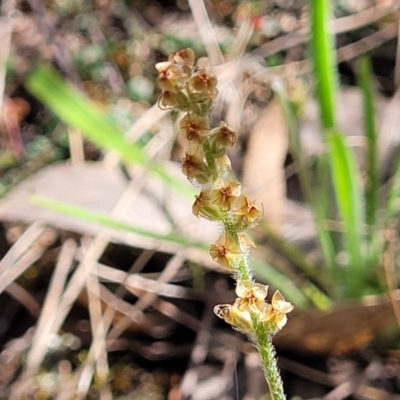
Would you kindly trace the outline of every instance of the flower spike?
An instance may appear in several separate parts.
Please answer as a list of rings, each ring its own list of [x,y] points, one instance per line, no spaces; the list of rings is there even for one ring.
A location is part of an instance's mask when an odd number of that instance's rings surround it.
[[[162,91],[158,104],[161,109],[181,111],[185,113],[179,124],[180,132],[188,143],[182,165],[182,173],[194,184],[200,186],[200,193],[196,196],[191,210],[195,216],[220,223],[223,232],[215,243],[210,246],[210,254],[213,260],[231,273],[236,281],[236,298],[233,304],[221,304],[215,306],[214,311],[216,315],[237,330],[251,337],[260,351],[261,359],[273,400],[284,400],[283,389],[276,363],[271,337],[284,327],[287,321],[287,314],[293,310],[293,305],[285,300],[279,291],[274,292],[270,304],[267,300],[268,286],[254,282],[252,270],[249,260],[249,253],[254,244],[242,231],[253,227],[262,215],[263,211],[255,202],[242,194],[241,185],[232,175],[228,151],[236,142],[236,132],[223,120],[218,127],[211,128],[208,114],[218,94],[217,78],[204,69],[195,67],[195,56],[192,49],[184,49],[170,54],[168,61],[156,64],[159,75],[157,81]]]

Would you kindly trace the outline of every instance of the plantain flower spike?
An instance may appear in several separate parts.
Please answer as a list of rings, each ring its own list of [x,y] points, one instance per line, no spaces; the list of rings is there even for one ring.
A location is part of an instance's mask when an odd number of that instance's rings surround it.
[[[183,173],[190,182],[200,187],[200,192],[196,197],[191,209],[195,216],[219,222],[222,232],[217,241],[210,246],[210,255],[213,260],[232,274],[236,281],[236,298],[233,304],[222,304],[215,306],[214,311],[216,315],[237,330],[250,336],[260,350],[263,366],[270,388],[276,395],[275,399],[284,399],[284,394],[276,364],[273,346],[270,337],[283,328],[287,321],[287,314],[293,310],[293,305],[285,300],[279,290],[273,294],[271,302],[267,302],[268,286],[254,282],[253,274],[249,259],[249,253],[254,244],[243,232],[255,225],[262,215],[263,210],[252,200],[243,194],[240,183],[232,177],[231,164],[227,153],[236,141],[236,133],[224,120],[215,128],[210,127],[209,112],[218,94],[216,77],[195,65],[195,55],[192,49],[184,49],[170,54],[168,61],[156,64],[159,75],[157,81],[162,91],[158,104],[162,109],[179,111],[185,113],[179,123],[180,132],[188,143],[181,168]]]
[[[230,324],[236,329],[245,333],[250,334],[254,331],[252,315],[256,317],[265,327],[267,332],[272,335],[275,334],[283,328],[287,322],[287,318],[286,314],[292,311],[294,307],[291,303],[287,302],[279,291],[276,291],[272,297],[271,304],[266,302],[268,287],[257,283],[238,281],[236,291],[237,297],[233,305],[224,304],[215,306],[214,311],[217,316],[223,319]]]

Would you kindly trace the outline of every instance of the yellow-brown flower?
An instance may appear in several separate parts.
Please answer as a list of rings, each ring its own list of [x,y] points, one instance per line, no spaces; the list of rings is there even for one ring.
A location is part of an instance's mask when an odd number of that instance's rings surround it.
[[[188,74],[184,70],[182,66],[166,61],[161,63],[156,64],[156,68],[159,72],[159,76],[157,82],[160,88],[164,91],[170,91],[175,92],[179,90],[188,78]]]
[[[211,204],[211,191],[206,189],[202,189],[199,195],[195,196],[196,199],[192,207],[192,211],[194,215],[198,217],[200,216],[206,219],[214,221],[220,220],[221,214],[218,206]]]
[[[228,234],[224,232],[219,238],[216,243],[211,245],[210,250],[210,254],[213,260],[222,266],[230,270],[234,269],[236,265],[240,262],[243,256],[242,250],[239,244]]]
[[[257,283],[238,281],[236,289],[236,293],[239,297],[235,301],[233,305],[226,304],[215,306],[214,311],[217,316],[223,319],[230,324],[236,329],[244,333],[251,334],[253,333],[253,326],[252,315],[256,314],[260,320],[267,311],[270,305],[265,302],[268,290],[268,287]]]
[[[265,312],[268,305],[265,301],[268,293],[268,286],[257,283],[245,281],[238,281],[236,288],[236,293],[238,297],[237,302],[239,307],[243,312],[246,311],[250,313],[255,312],[260,314]]]
[[[253,330],[252,325],[251,315],[246,311],[245,312],[241,311],[237,305],[236,300],[233,305],[227,304],[216,305],[214,308],[214,313],[220,318],[225,320],[225,322],[230,324],[234,328],[239,331],[243,333],[251,334]]]
[[[235,221],[239,229],[241,230],[245,229],[254,225],[262,215],[262,209],[258,208],[254,201],[250,200],[247,196],[243,195],[238,197],[233,205],[233,208],[232,212],[234,216]]]
[[[211,136],[213,136],[214,142],[217,150],[225,150],[228,146],[230,147],[235,143],[236,139],[236,133],[230,128],[226,122],[222,121],[221,123],[220,121],[220,126],[211,130],[210,135]]]
[[[269,287],[257,283],[238,281],[236,291],[237,297],[233,305],[224,304],[216,306],[214,310],[217,316],[223,319],[237,329],[245,333],[252,334],[254,330],[253,323],[253,317],[255,317],[265,326],[268,333],[273,335],[283,328],[287,321],[286,314],[292,311],[294,307],[291,303],[287,302],[279,291],[275,291],[270,304],[265,301]]]
[[[210,131],[209,119],[205,117],[201,117],[193,114],[192,113],[188,113],[181,119],[180,124],[180,130],[182,134],[187,140],[196,142],[201,144],[202,139],[208,135]]]
[[[183,173],[192,183],[196,183],[203,184],[208,183],[211,179],[207,164],[205,162],[203,148],[199,145],[195,143],[191,143],[188,147],[181,167]]]
[[[195,56],[194,51],[190,48],[186,48],[170,54],[169,57],[169,61],[180,65],[185,66],[192,68],[194,64]]]
[[[235,203],[241,192],[241,187],[239,182],[235,181],[231,181],[227,184],[222,181],[223,186],[219,187],[211,191],[211,202],[219,207],[221,210],[226,212],[231,210],[232,207]]]
[[[260,320],[266,325],[271,334],[275,333],[282,329],[285,325],[287,321],[287,317],[286,314],[292,311],[294,307],[291,303],[286,301],[281,293],[277,290],[274,294],[271,300],[271,305],[263,316]]]
[[[217,81],[216,77],[209,74],[203,69],[201,69],[190,77],[190,78],[187,82],[188,88],[188,92],[192,94],[202,94],[213,101],[216,97],[218,93],[217,87]]]

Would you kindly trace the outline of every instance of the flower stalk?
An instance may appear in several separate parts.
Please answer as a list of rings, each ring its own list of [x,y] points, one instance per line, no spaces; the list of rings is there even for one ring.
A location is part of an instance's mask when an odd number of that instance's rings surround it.
[[[218,239],[210,248],[210,254],[213,260],[230,272],[236,281],[236,299],[233,304],[221,304],[215,306],[214,311],[219,318],[223,319],[235,329],[249,336],[259,351],[262,366],[273,400],[283,400],[285,396],[272,341],[272,336],[282,329],[287,320],[286,314],[293,310],[293,306],[287,302],[279,291],[274,292],[271,302],[267,302],[268,286],[255,282],[249,258],[251,248],[256,246],[244,232],[256,224],[263,211],[257,204],[242,193],[241,184],[232,177],[230,160],[227,155],[228,149],[236,142],[236,134],[223,120],[217,128],[211,128],[208,114],[218,94],[216,77],[209,74],[206,70],[195,66],[195,56],[192,49],[184,49],[170,55],[168,61],[156,64],[159,74],[158,83],[162,91],[158,105],[163,109],[172,109],[185,113],[179,124],[181,133],[188,143],[182,165],[182,172],[194,185],[200,187],[200,193],[196,196],[192,209],[195,216],[220,223],[223,232]]]

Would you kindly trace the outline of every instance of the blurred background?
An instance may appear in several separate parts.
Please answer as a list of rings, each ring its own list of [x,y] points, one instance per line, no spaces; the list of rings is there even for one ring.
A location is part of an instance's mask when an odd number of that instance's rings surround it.
[[[314,3],[300,0],[177,0],[160,1],[86,0],[2,0],[0,23],[0,399],[130,399],[157,400],[268,399],[268,392],[253,344],[213,314],[214,305],[235,300],[233,279],[210,259],[208,247],[218,236],[220,227],[190,214],[196,190],[179,171],[185,145],[177,127],[179,114],[159,108],[156,63],[167,60],[170,53],[189,47],[195,51],[198,64],[217,77],[219,95],[209,117],[214,127],[223,119],[237,132],[237,141],[229,154],[233,169],[248,196],[262,205],[263,217],[251,233],[257,246],[252,262],[257,280],[281,291],[295,307],[284,330],[274,337],[287,398],[362,399],[398,399],[400,395],[400,303],[397,235],[399,222],[400,170],[398,160],[400,121],[399,2],[395,0],[331,0],[330,28],[337,87],[335,102],[336,123],[341,139],[331,143],[319,115],[320,102],[315,99],[316,87],[322,79],[309,61],[316,49],[309,39],[317,34],[309,27]]]

